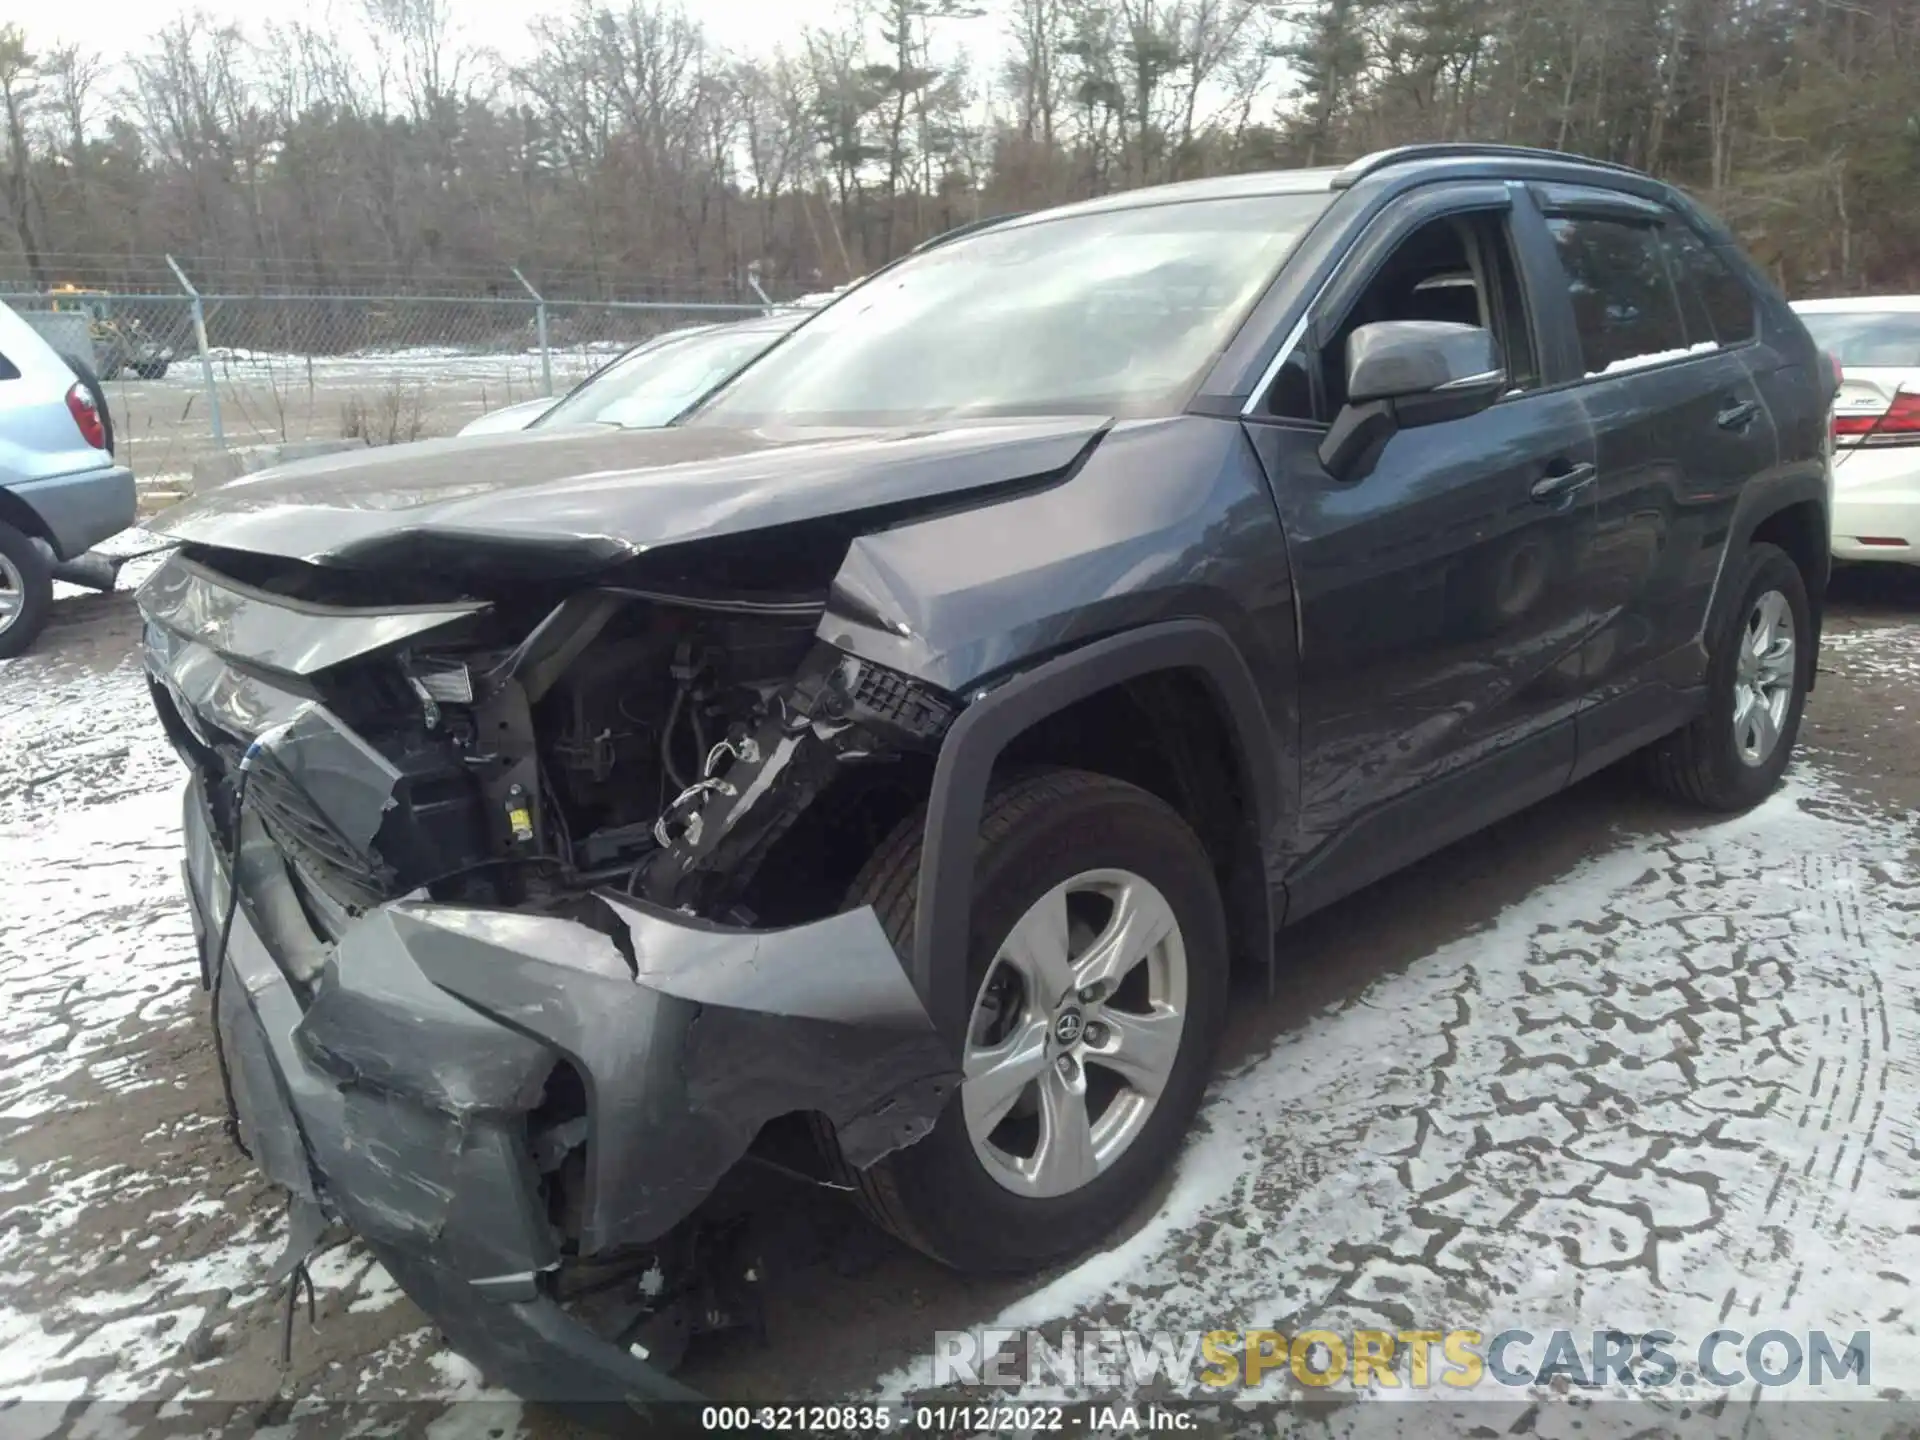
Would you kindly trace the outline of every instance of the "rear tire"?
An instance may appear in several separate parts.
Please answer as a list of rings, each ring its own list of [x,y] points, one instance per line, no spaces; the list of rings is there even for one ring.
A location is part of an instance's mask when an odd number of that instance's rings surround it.
[[[25,652],[34,642],[46,624],[52,600],[52,581],[46,555],[32,538],[0,522],[0,659],[12,658]]]
[[[1139,1203],[1175,1159],[1204,1090],[1226,1010],[1228,932],[1211,862],[1191,828],[1167,805],[1145,791],[1103,775],[1051,769],[1008,783],[989,796],[980,829],[968,960],[966,1033],[951,1037],[967,1060],[968,1077],[928,1137],[849,1176],[862,1207],[883,1227],[948,1267],[971,1272],[1027,1272],[1075,1256],[1099,1242]],[[851,904],[871,904],[900,955],[913,944],[924,811],[905,820],[870,860],[852,888]],[[1035,1071],[995,1121],[987,1054],[1013,1055],[1040,1055]],[[1063,970],[1009,959],[1027,952],[1015,939],[1040,932],[1057,899]],[[1063,976],[1055,995],[1027,994],[1027,974]],[[1061,1135],[1066,1160],[1045,1160],[1050,1134]],[[1016,998],[993,999],[994,986],[1016,986]],[[1023,1135],[1031,1135],[1032,1155],[1017,1154]]]
[[[1773,544],[1757,543],[1746,551],[1733,605],[1722,615],[1709,649],[1706,712],[1644,751],[1644,767],[1654,786],[1674,799],[1708,810],[1730,812],[1750,808],[1771,794],[1790,760],[1811,679],[1815,656],[1810,607],[1802,574],[1788,555]]]

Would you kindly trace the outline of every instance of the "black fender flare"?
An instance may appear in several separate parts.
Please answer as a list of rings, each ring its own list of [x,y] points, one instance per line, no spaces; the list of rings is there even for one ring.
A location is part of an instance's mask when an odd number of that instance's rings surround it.
[[[964,987],[978,833],[992,770],[1006,746],[1038,721],[1100,691],[1154,672],[1198,670],[1229,722],[1238,750],[1238,767],[1249,788],[1262,866],[1259,889],[1265,920],[1255,941],[1270,978],[1273,921],[1266,848],[1281,811],[1280,771],[1265,710],[1242,652],[1217,623],[1193,619],[1155,623],[1092,642],[1023,671],[974,699],[949,728],[940,750],[929,795],[909,974],[940,1034],[952,1034],[963,1023],[968,1000]]]
[[[1805,503],[1815,504],[1821,516],[1818,540],[1828,561],[1824,571],[1808,589],[1815,604],[1814,620],[1817,644],[1825,591],[1831,575],[1831,499],[1826,478],[1820,475],[1799,471],[1756,479],[1742,487],[1734,501],[1710,600],[1704,613],[1700,643],[1704,648],[1721,623],[1725,607],[1732,604],[1729,573],[1735,573],[1752,543],[1754,534],[1767,520],[1793,506]]]
[[[1796,504],[1813,503],[1819,509],[1829,540],[1832,517],[1829,491],[1823,477],[1802,471],[1755,479],[1743,487],[1736,500],[1729,527],[1730,538],[1737,538],[1742,547],[1750,544],[1753,534],[1768,518]]]

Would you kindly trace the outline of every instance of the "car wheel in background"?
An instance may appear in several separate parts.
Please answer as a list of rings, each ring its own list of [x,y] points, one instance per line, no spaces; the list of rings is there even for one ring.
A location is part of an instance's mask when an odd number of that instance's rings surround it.
[[[970,1011],[958,1043],[963,1086],[927,1137],[850,1177],[867,1213],[899,1237],[955,1269],[980,1272],[1028,1272],[1081,1253],[1105,1237],[1149,1191],[1175,1159],[1207,1082],[1225,1010],[1228,963],[1227,929],[1211,862],[1191,828],[1160,799],[1111,777],[1052,769],[1006,784],[988,799],[979,835],[967,981]],[[850,902],[872,905],[900,954],[912,950],[924,812],[899,826],[855,883]]]
[[[0,522],[0,659],[13,658],[28,649],[45,625],[52,599],[52,584],[47,556],[32,538]]]
[[[1721,617],[1709,651],[1706,711],[1686,727],[1655,743],[1645,754],[1647,770],[1656,786],[1673,797],[1711,810],[1734,811],[1754,805],[1771,793],[1790,759],[1815,661],[1814,634],[1803,576],[1789,556],[1776,546],[1760,542],[1747,550],[1733,604]]]

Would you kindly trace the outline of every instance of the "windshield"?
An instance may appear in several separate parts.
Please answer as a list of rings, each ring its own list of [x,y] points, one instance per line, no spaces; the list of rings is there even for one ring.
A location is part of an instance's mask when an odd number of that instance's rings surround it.
[[[1800,316],[1819,347],[1836,356],[1845,368],[1920,368],[1920,312],[1805,312]]]
[[[1172,412],[1184,404],[1284,259],[1331,199],[1317,193],[1182,202],[1079,215],[979,233],[915,256],[835,302],[691,418],[690,423],[748,427],[761,424],[882,425],[1008,414],[1077,413],[1121,416]]]
[[[695,331],[645,346],[614,362],[571,393],[535,423],[548,427],[602,422],[632,428],[664,427],[780,339],[785,331],[765,326],[746,328],[727,327]]]

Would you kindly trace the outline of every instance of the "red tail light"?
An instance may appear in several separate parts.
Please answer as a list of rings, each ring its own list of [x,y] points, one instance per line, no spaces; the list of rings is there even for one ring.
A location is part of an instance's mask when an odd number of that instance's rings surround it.
[[[82,386],[76,383],[67,393],[66,404],[84,439],[91,447],[104,450],[106,446],[105,433],[101,418],[91,399]]]
[[[1902,390],[1897,392],[1888,408],[1879,414],[1834,415],[1833,434],[1835,439],[1861,445],[1920,445],[1920,394]]]

